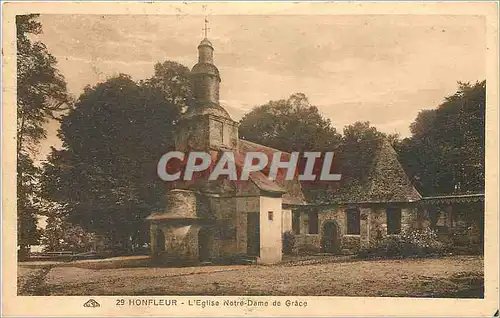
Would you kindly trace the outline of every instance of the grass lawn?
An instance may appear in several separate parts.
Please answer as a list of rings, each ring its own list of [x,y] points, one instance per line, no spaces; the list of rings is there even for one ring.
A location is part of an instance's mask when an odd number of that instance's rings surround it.
[[[174,268],[144,266],[138,263],[136,267],[122,268],[113,268],[108,261],[106,266],[100,267],[91,262],[77,262],[29,268],[21,263],[18,279],[21,283],[18,288],[19,295],[191,295],[231,295],[360,296],[442,297],[465,297],[481,298],[483,294],[483,258],[479,256],[454,256],[438,258],[391,260],[368,260],[334,261],[329,257],[320,257],[306,261],[288,262],[271,266],[255,265],[214,266]]]

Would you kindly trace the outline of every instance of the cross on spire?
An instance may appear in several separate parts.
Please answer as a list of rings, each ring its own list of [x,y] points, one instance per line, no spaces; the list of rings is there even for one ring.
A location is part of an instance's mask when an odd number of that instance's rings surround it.
[[[209,21],[208,20],[206,17],[205,18],[204,22],[205,26],[202,30],[204,31],[205,38],[207,38],[207,36],[208,32],[207,31],[211,29],[207,27],[209,26],[207,26]]]

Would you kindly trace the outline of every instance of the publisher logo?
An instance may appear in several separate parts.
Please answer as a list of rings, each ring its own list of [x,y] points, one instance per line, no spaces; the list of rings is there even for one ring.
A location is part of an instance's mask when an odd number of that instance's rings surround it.
[[[97,301],[93,299],[89,299],[88,301],[83,304],[83,306],[89,308],[93,308],[100,307],[100,305]]]

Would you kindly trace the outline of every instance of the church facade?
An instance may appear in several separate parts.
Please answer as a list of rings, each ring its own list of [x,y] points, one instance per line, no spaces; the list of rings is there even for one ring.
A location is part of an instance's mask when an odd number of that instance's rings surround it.
[[[275,180],[269,180],[264,170],[250,173],[250,178],[246,182],[223,179],[212,181],[201,179],[190,183],[172,182],[164,197],[163,209],[153,212],[147,219],[149,223],[151,252],[154,259],[162,263],[186,263],[193,264],[244,255],[255,259],[257,263],[272,264],[282,260],[282,238],[285,231],[294,233],[298,247],[320,252],[343,254],[354,253],[377,237],[400,233],[404,228],[429,226],[425,221],[431,219],[430,210],[421,204],[424,200],[411,183],[398,160],[395,151],[387,141],[382,140],[368,153],[357,155],[353,149],[342,149],[338,160],[346,162],[341,168],[342,182],[316,190],[314,184],[303,184],[298,179],[288,180],[279,175]],[[245,154],[249,152],[264,152],[270,159],[277,150],[240,139],[238,135],[238,125],[219,103],[220,74],[214,63],[214,47],[206,37],[198,46],[198,62],[192,69],[191,74],[195,101],[183,115],[178,127],[175,145],[177,151],[185,152],[198,151],[208,152],[215,161],[224,151],[234,152],[236,166],[241,168]],[[282,161],[289,159],[289,153],[282,153]]]

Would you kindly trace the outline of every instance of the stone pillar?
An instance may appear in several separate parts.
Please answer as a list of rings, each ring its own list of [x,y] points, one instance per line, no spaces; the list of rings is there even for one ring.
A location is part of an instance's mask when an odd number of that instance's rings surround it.
[[[301,235],[305,235],[309,233],[309,227],[308,225],[309,221],[309,217],[308,210],[306,211],[301,211],[300,214],[300,233]]]
[[[360,211],[360,246],[361,248],[365,248],[369,247],[370,243],[370,228],[371,212],[371,208],[361,208]]]
[[[414,219],[414,212],[413,208],[407,207],[405,207],[401,209],[401,230],[403,231],[412,227],[412,223]]]
[[[150,223],[150,251],[153,255],[156,249],[156,239],[157,225],[152,223],[151,225]]]

